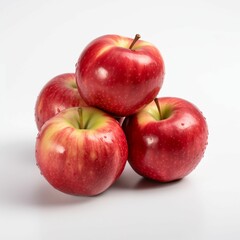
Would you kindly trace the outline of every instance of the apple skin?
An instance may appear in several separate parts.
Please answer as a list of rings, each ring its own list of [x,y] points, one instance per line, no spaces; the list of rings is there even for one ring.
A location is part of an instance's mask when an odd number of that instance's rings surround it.
[[[123,128],[127,138],[129,149],[128,161],[134,170],[139,174],[150,179],[162,182],[168,182],[180,179],[187,175],[198,165],[204,154],[208,138],[208,128],[205,118],[195,105],[183,99],[172,97],[163,97],[158,99],[162,115],[162,120],[160,120],[158,109],[154,101],[136,114],[126,118],[123,124]]]
[[[158,49],[154,46],[146,41],[138,40],[135,44],[132,49],[129,49],[133,39],[116,35],[104,35],[92,41],[83,51],[78,60],[76,67],[76,78],[79,91],[82,97],[87,104],[101,109],[115,116],[127,116],[136,112],[154,99],[158,93],[163,83],[164,73],[164,64],[163,59]]]
[[[43,124],[49,119],[61,111],[67,108],[81,106],[87,106],[87,105],[82,98],[79,93],[77,88],[75,74],[73,73],[66,73],[57,76],[50,80],[42,89],[37,99],[35,106],[35,120],[38,130],[40,130]]]
[[[67,194],[93,196],[101,193],[111,186],[118,178],[122,172],[126,163],[128,154],[128,148],[125,134],[117,121],[109,115],[102,111],[91,107],[74,107],[62,111],[47,121],[43,126],[40,131],[36,141],[36,161],[41,173],[53,187]],[[81,108],[81,114],[78,112]]]

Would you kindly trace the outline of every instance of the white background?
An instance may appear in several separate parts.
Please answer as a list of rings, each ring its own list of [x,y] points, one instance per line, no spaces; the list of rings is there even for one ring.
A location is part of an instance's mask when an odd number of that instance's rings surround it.
[[[0,239],[23,239],[27,240],[50,239],[103,239],[107,240],[134,239],[182,239],[186,240],[211,239],[240,239],[240,139],[240,92],[240,4],[238,0],[204,0],[200,1],[184,0],[132,1],[128,0],[114,1],[80,0],[76,1],[66,0],[60,1],[0,0]],[[41,175],[35,164],[34,148],[37,131],[34,120],[34,107],[37,96],[45,83],[58,74],[75,71],[75,64],[83,48],[93,39],[108,32],[130,37],[138,33],[142,34],[142,39],[151,42],[159,48],[165,60],[166,70],[165,82],[159,96],[175,96],[184,98],[196,104],[203,112],[207,119],[209,127],[209,143],[205,156],[194,172],[180,182],[165,184],[154,184],[141,178],[127,166],[122,176],[108,191],[98,197],[77,197],[64,194],[52,188]]]

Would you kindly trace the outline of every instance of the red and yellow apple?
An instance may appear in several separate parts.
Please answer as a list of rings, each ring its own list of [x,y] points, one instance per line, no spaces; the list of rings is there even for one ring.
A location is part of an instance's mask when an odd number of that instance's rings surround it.
[[[78,60],[76,67],[76,79],[79,91],[83,99],[89,106],[93,106],[99,108],[116,116],[125,116],[130,115],[136,112],[152,101],[158,93],[162,85],[164,76],[164,63],[161,55],[158,49],[150,43],[145,41],[139,40],[140,36],[138,35],[133,39],[116,35],[104,35],[92,41],[83,51]]]
[[[111,186],[115,182],[122,172],[127,161],[128,149],[126,138],[122,129],[117,121],[109,115],[102,111],[91,107],[77,107],[64,110],[47,121],[41,129],[37,138],[36,145],[36,160],[42,174],[53,187],[65,193],[76,195],[84,195],[93,196],[101,193]]]
[[[134,115],[127,117],[122,125],[127,138],[129,150],[128,160],[133,169],[139,174],[145,177],[162,182],[167,182],[183,178],[191,172],[198,164],[203,157],[208,138],[208,128],[205,118],[197,107],[188,101],[178,98],[170,97],[158,98],[143,109]]]
[[[37,126],[38,130],[40,130],[43,124],[49,119],[61,111],[67,108],[79,106],[87,106],[87,105],[82,98],[79,93],[77,88],[75,74],[71,73],[66,73],[57,76],[50,80],[42,89],[37,99],[35,106],[35,119]]]

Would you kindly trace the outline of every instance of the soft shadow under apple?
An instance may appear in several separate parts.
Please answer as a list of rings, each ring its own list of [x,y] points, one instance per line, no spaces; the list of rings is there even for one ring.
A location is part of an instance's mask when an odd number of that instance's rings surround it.
[[[38,206],[45,207],[52,207],[70,205],[76,204],[80,205],[88,203],[92,201],[94,201],[94,197],[92,197],[76,196],[63,193],[55,189],[50,186],[46,186],[46,184],[40,184],[32,196],[30,203]]]
[[[132,169],[129,164],[127,164],[124,171],[121,176],[112,187],[115,188],[119,189],[136,190],[144,190],[158,188],[163,188],[170,187],[176,185],[180,182],[183,180],[180,180],[174,181],[167,183],[162,183],[149,179],[142,177],[139,175],[134,171]]]

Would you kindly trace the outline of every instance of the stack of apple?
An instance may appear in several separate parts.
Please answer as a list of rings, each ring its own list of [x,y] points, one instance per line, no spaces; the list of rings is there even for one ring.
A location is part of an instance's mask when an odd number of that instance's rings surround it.
[[[172,97],[157,98],[164,79],[164,62],[158,49],[148,42],[140,40],[140,35],[137,34],[134,39],[113,35],[105,35],[94,40],[83,50],[76,65],[76,72],[59,75],[48,82],[41,91],[36,102],[35,112],[36,122],[39,132],[36,143],[36,160],[42,174],[52,186],[61,191],[69,194],[90,196],[100,194],[110,187],[119,177],[124,169],[127,159],[135,171],[146,178],[162,182],[168,182],[183,178],[195,168],[202,158],[207,144],[208,131],[205,119],[196,106],[183,99]]]

